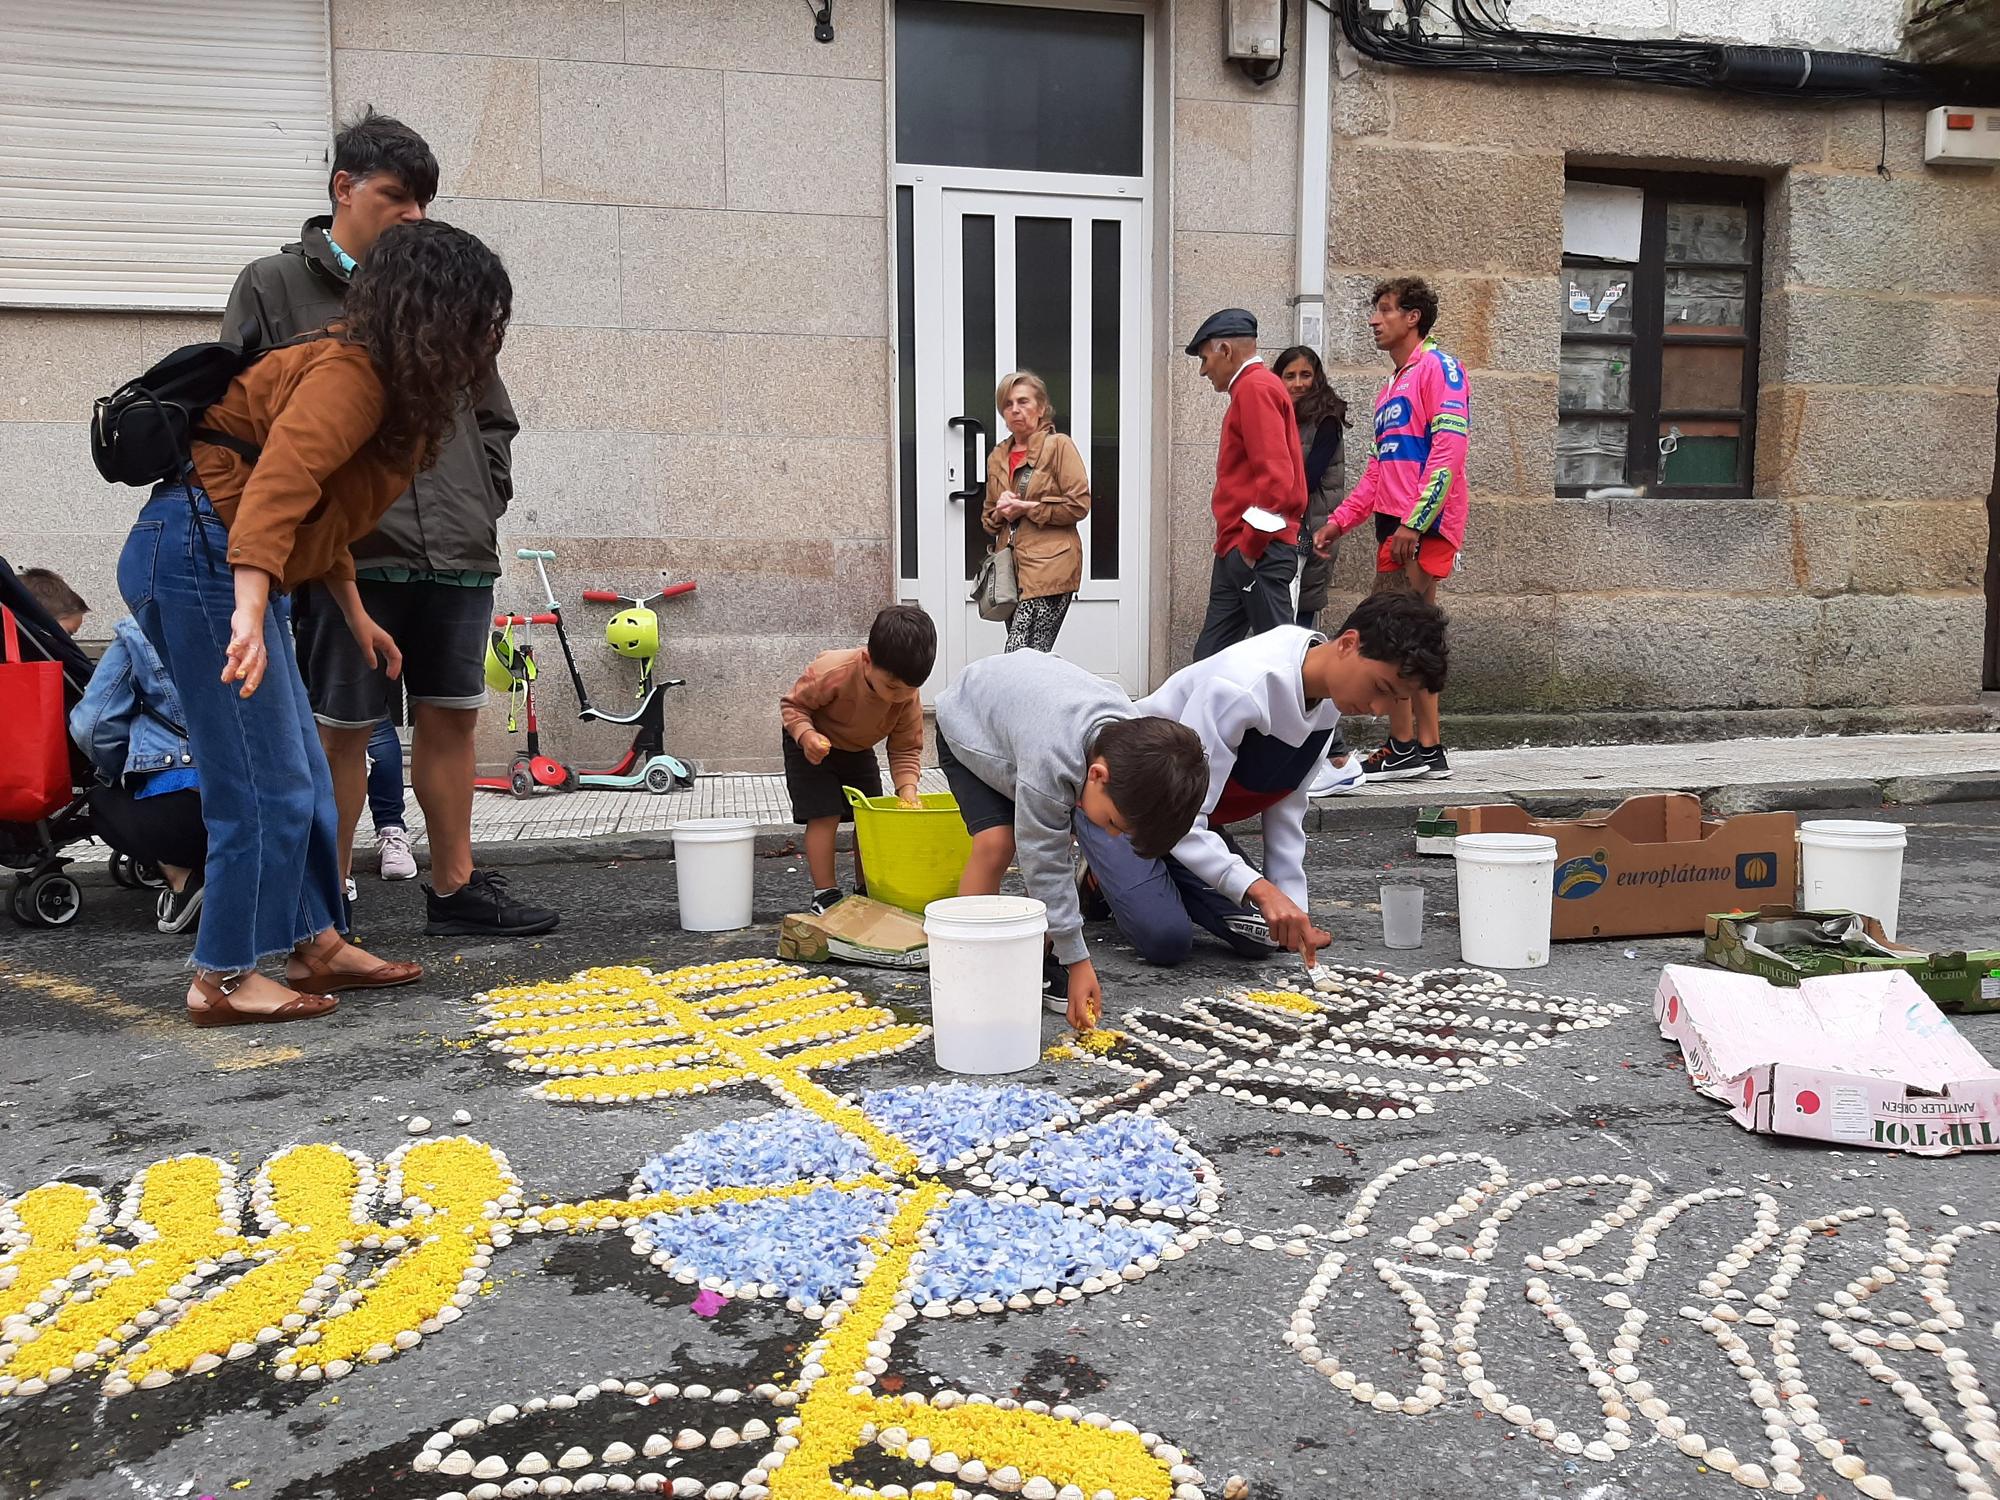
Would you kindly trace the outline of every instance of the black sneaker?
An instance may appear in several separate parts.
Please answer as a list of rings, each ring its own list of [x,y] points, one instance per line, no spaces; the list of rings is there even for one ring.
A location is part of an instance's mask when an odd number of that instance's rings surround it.
[[[156,902],[156,926],[161,933],[175,934],[182,933],[197,924],[203,900],[205,872],[199,868],[191,872],[185,889],[177,892],[168,887],[159,892]]]
[[[429,883],[423,884],[428,918],[425,929],[426,935],[532,936],[548,932],[559,924],[559,912],[516,903],[506,893],[507,877],[493,872],[475,870],[465,887],[447,897],[439,897]]]
[[[1042,988],[1045,1010],[1053,1014],[1068,1016],[1068,967],[1058,961],[1051,952],[1044,956]]]
[[[1264,918],[1253,911],[1227,917],[1223,923],[1228,931],[1246,943],[1260,947],[1272,955],[1280,951]]]
[[[1433,775],[1428,754],[1413,742],[1402,742],[1392,738],[1363,761],[1363,770],[1369,782],[1417,779]]]
[[[1112,915],[1112,911],[1097,879],[1085,860],[1079,856],[1075,868],[1075,881],[1082,919],[1090,921],[1108,920]]]
[[[845,893],[838,888],[831,888],[815,892],[809,904],[810,911],[816,915],[824,915],[845,898]]]
[[[1444,747],[1439,745],[1419,749],[1426,762],[1426,770],[1425,774],[1428,779],[1449,779],[1453,772],[1446,755]]]

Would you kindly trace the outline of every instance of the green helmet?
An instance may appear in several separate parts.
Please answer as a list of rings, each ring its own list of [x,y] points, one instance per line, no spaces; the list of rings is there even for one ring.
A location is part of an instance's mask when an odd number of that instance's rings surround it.
[[[532,657],[523,654],[515,644],[510,626],[507,630],[494,629],[490,634],[485,658],[484,675],[488,688],[497,693],[510,693],[521,682],[534,679],[535,673]]]
[[[606,638],[613,650],[621,656],[649,661],[657,656],[659,648],[659,623],[657,614],[651,608],[635,607],[620,611],[608,621],[605,628]]]

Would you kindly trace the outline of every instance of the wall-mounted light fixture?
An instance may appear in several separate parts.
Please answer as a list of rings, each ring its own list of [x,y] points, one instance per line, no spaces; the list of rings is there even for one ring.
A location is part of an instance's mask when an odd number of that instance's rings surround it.
[[[1253,83],[1266,84],[1276,79],[1282,70],[1285,46],[1287,0],[1228,0],[1225,21],[1225,58],[1235,64]]]
[[[832,18],[832,0],[804,0],[813,15],[814,23],[814,41],[823,44],[831,44],[835,39],[835,32]]]

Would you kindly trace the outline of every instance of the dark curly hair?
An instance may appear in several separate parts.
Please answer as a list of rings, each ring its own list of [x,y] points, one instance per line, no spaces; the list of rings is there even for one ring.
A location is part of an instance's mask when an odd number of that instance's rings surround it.
[[[1306,359],[1313,373],[1313,383],[1304,396],[1295,402],[1295,410],[1300,421],[1320,424],[1331,421],[1344,428],[1348,425],[1346,402],[1330,385],[1321,357],[1315,349],[1303,344],[1286,348],[1271,364],[1271,369],[1282,377],[1286,368],[1299,358]]]
[[[1443,690],[1450,658],[1446,638],[1448,618],[1441,608],[1409,592],[1379,591],[1364,597],[1334,633],[1335,638],[1351,629],[1358,634],[1360,656],[1393,665],[1399,675],[1421,689],[1435,693]]]
[[[1382,280],[1373,287],[1370,296],[1371,307],[1386,295],[1393,297],[1396,310],[1418,313],[1417,330],[1420,336],[1428,336],[1439,314],[1440,302],[1436,292],[1423,277],[1405,276]]]
[[[392,225],[375,243],[348,288],[336,336],[366,348],[385,389],[386,411],[375,440],[384,453],[400,458],[414,450],[419,470],[433,465],[459,411],[491,382],[511,311],[512,283],[497,255],[474,235],[438,220]]]

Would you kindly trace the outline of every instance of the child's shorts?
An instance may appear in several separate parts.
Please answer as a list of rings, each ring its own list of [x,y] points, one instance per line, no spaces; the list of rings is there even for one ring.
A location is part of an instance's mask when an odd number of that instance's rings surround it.
[[[1439,534],[1432,532],[1421,536],[1417,556],[1420,567],[1427,575],[1443,580],[1452,573],[1459,550]],[[1378,574],[1402,572],[1404,565],[1393,561],[1390,546],[1391,540],[1403,524],[1397,517],[1377,512],[1375,517],[1378,546]]]
[[[957,759],[941,731],[937,737],[939,764],[957,804],[968,833],[974,835],[994,827],[1013,828],[1015,821],[1015,803],[985,782]]]
[[[852,822],[853,809],[842,790],[849,785],[870,798],[883,795],[880,767],[873,750],[850,751],[834,747],[818,766],[811,763],[790,733],[783,734],[783,764],[795,822],[804,824],[816,819],[833,817]]]

